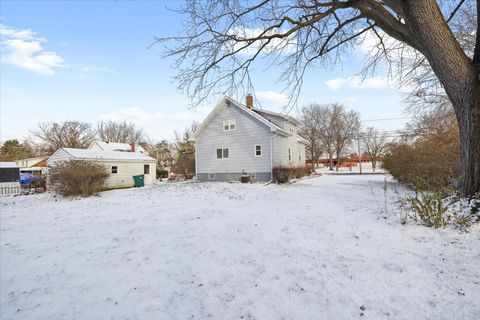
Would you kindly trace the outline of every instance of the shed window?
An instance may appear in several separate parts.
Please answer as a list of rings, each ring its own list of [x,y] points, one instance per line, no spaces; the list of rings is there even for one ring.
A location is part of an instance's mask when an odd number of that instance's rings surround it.
[[[216,149],[217,160],[218,159],[225,159],[229,158],[229,150],[228,148],[225,148],[221,149]]]
[[[112,166],[111,169],[111,173],[117,173],[118,171],[118,167],[116,166]]]
[[[262,146],[260,145],[255,145],[255,156],[257,156],[257,157],[262,155]]]
[[[208,175],[208,179],[213,180],[215,179],[215,173],[209,173]]]
[[[149,164],[145,164],[144,167],[144,174],[150,174],[150,166]]]
[[[228,131],[235,130],[236,124],[235,120],[233,119],[229,119],[231,120],[224,120],[223,123],[223,129],[224,131]]]

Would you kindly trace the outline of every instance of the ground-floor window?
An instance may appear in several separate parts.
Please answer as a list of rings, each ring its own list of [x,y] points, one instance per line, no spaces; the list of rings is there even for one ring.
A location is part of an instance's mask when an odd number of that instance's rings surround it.
[[[252,179],[256,179],[256,173],[254,172],[250,173],[249,174],[250,178]]]
[[[209,173],[208,175],[208,179],[212,180],[215,179],[215,173]]]
[[[255,145],[255,156],[257,156],[257,157],[262,155],[262,146],[260,145]]]
[[[291,149],[289,147],[288,150],[288,160],[291,161],[292,161],[291,153]]]
[[[227,148],[221,148],[217,149],[216,148],[216,153],[217,159],[228,159],[229,157],[229,149]]]
[[[117,173],[118,171],[118,167],[116,166],[112,166],[111,169],[111,173]]]
[[[149,164],[145,164],[144,167],[144,174],[150,174],[150,166]]]

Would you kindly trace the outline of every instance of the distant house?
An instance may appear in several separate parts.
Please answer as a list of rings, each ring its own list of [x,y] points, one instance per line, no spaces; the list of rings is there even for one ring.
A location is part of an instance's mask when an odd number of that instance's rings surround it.
[[[91,145],[87,148],[91,150],[102,151],[108,151],[131,152],[136,152],[144,154],[147,154],[146,150],[141,146],[137,143],[133,142],[129,144],[127,143],[106,142],[102,141],[95,141],[90,144]]]
[[[154,183],[156,179],[156,160],[146,154],[138,152],[103,151],[88,149],[83,149],[63,148],[56,151],[47,161],[47,165],[51,165],[58,161],[73,160],[81,160],[92,161],[104,165],[107,169],[110,175],[106,182],[106,187],[111,188],[115,188],[130,187],[134,186],[133,176],[144,174],[145,185],[150,185]]]
[[[299,167],[305,165],[305,147],[308,142],[296,133],[301,122],[290,116],[253,107],[253,97],[249,94],[245,105],[239,103],[228,97],[223,97],[213,110],[201,124],[192,137],[196,150],[196,173],[198,181],[223,181],[240,180],[241,174],[248,174],[253,181],[267,181],[272,180],[272,169],[277,166]]]
[[[27,173],[31,174],[35,176],[41,176],[46,168],[47,166],[46,161],[47,163],[48,156],[41,156],[43,157],[38,157],[30,158],[15,160],[16,164],[20,167],[20,172],[23,173]]]
[[[20,175],[19,166],[14,162],[0,162],[0,195],[15,194],[20,192]]]

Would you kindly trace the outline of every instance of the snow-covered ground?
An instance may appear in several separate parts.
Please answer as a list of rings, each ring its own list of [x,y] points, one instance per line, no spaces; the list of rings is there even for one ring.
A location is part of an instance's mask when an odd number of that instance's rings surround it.
[[[379,203],[383,203],[384,175],[356,176],[321,176],[289,185],[206,183],[163,183],[149,188],[108,191],[100,197],[78,200],[57,199],[48,194],[1,198],[0,319],[354,319],[480,319],[480,230],[477,225],[466,234],[452,229],[436,230],[412,224],[400,225],[398,215],[379,213]],[[394,209],[393,200],[388,197],[388,208]]]

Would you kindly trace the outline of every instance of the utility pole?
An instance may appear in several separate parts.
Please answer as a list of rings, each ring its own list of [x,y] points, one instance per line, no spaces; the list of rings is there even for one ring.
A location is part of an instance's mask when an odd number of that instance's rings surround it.
[[[360,135],[358,129],[357,131],[357,137],[358,151],[358,155],[359,169],[361,175],[362,173],[362,166],[361,157],[360,140]]]

